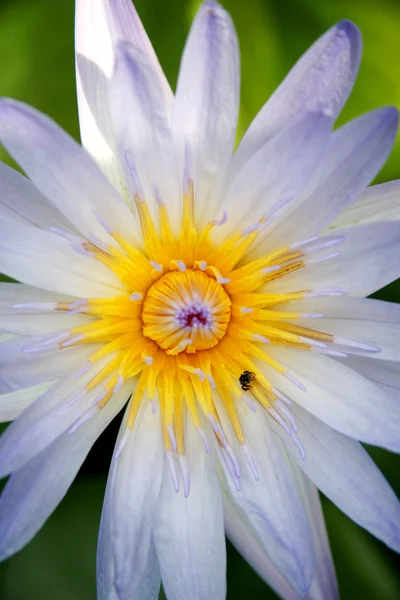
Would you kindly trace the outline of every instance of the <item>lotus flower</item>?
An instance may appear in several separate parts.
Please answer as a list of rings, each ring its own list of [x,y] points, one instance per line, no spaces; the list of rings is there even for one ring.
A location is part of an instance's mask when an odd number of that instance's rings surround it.
[[[100,528],[98,555],[98,597],[102,600],[145,600],[157,597],[161,580],[169,600],[224,600],[226,593],[225,535],[282,598],[334,599],[337,588],[317,487],[351,518],[394,549],[399,549],[400,502],[359,442],[400,450],[399,361],[400,306],[365,298],[400,275],[400,223],[389,219],[399,188],[398,182],[366,189],[385,162],[395,139],[398,117],[395,107],[377,109],[333,131],[334,122],[351,90],[360,62],[361,44],[358,28],[346,21],[337,24],[311,47],[260,111],[234,152],[240,89],[238,42],[230,16],[214,1],[205,1],[195,18],[183,54],[176,94],[172,92],[130,0],[78,0],[76,16],[77,84],[83,149],[47,117],[20,102],[4,99],[0,102],[0,141],[28,176],[0,165],[0,270],[21,283],[2,283],[0,289],[0,411],[3,421],[14,420],[0,440],[0,476],[10,476],[0,500],[0,556],[4,559],[27,544],[63,498],[95,440],[117,414],[126,407],[110,470]]]

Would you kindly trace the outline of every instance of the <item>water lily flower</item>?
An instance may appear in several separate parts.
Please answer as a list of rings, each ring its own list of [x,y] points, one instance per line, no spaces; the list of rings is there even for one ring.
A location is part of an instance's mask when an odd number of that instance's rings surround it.
[[[98,546],[98,597],[102,600],[156,599],[162,581],[168,600],[224,600],[226,593],[225,535],[282,598],[336,599],[335,577],[317,487],[357,523],[398,551],[400,547],[400,506],[392,490],[359,441],[399,451],[400,306],[365,298],[400,276],[400,223],[389,219],[400,183],[367,188],[386,160],[395,139],[398,117],[395,107],[376,109],[333,131],[334,122],[350,92],[358,70],[362,45],[358,29],[348,21],[337,23],[310,48],[263,107],[234,151],[240,88],[238,43],[230,16],[214,1],[205,1],[196,16],[184,50],[177,88],[174,96],[130,0],[77,0],[76,25],[78,102],[83,149],[47,117],[18,101],[0,100],[0,140],[28,177],[0,164],[0,271],[21,282],[0,284],[0,417],[12,421],[0,441],[0,476],[10,476],[0,500],[0,557],[7,558],[29,542],[64,496],[95,440],[122,408],[126,407],[108,478]]]

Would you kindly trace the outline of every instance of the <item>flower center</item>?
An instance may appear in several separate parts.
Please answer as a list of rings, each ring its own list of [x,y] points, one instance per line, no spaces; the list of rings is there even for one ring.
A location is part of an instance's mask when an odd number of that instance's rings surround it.
[[[183,272],[177,271],[168,273],[156,281],[149,289],[143,304],[142,318],[144,335],[154,341],[169,354],[177,354],[183,351],[190,353],[214,347],[226,333],[231,317],[231,301],[221,284],[201,271],[188,269]]]
[[[286,395],[286,380],[306,393],[306,388],[276,356],[276,346],[346,358],[347,350],[357,348],[365,352],[379,352],[379,348],[324,332],[322,327],[308,328],[307,321],[324,316],[320,313],[298,311],[295,304],[289,309],[290,304],[318,297],[347,293],[339,288],[300,289],[284,292],[277,290],[276,281],[312,265],[334,259],[339,253],[319,255],[326,249],[343,241],[343,237],[331,237],[321,241],[314,237],[264,254],[250,258],[249,254],[260,233],[269,225],[267,216],[245,231],[235,231],[220,244],[213,243],[212,230],[225,221],[211,221],[199,232],[195,226],[193,185],[184,196],[181,230],[178,234],[173,232],[166,207],[159,202],[159,229],[155,226],[145,201],[134,197],[143,235],[143,249],[139,249],[109,228],[102,218],[100,222],[117,244],[102,247],[86,240],[72,239],[73,247],[99,261],[117,276],[123,287],[116,297],[83,298],[74,302],[19,304],[20,308],[35,308],[85,313],[90,320],[24,349],[27,353],[87,344],[94,347],[87,362],[74,376],[81,381],[81,388],[63,403],[66,408],[88,396],[91,406],[74,428],[106,405],[127,380],[134,383],[121,448],[134,424],[142,402],[150,400],[154,410],[159,406],[163,440],[176,491],[179,487],[174,455],[178,458],[183,477],[185,497],[189,492],[189,477],[185,454],[186,414],[210,451],[210,444],[203,427],[208,420],[227,471],[239,490],[240,467],[227,436],[227,422],[256,479],[258,474],[242,427],[239,408],[243,399],[253,411],[258,404],[288,434],[304,458],[304,450],[297,436],[297,426],[290,410],[291,400]],[[64,237],[71,238],[71,234],[60,232]]]

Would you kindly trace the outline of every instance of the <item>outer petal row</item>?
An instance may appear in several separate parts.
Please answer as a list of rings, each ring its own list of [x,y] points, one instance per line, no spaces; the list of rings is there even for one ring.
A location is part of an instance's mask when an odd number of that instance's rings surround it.
[[[66,348],[61,352],[23,352],[24,348],[43,342],[43,337],[11,336],[0,343],[0,392],[3,393],[28,387],[56,379],[68,377],[86,363],[91,351],[88,347],[74,348]]]
[[[334,237],[344,239],[337,247],[339,256],[329,261],[309,266],[301,271],[286,276],[268,285],[268,292],[284,293],[296,290],[309,290],[320,288],[335,287],[343,289],[353,296],[368,296],[396,279],[400,276],[400,264],[398,257],[400,250],[400,224],[396,222],[378,222],[335,230]],[[321,236],[318,243],[329,242],[332,238],[332,232],[327,235]]]
[[[0,220],[0,271],[11,277],[29,285],[41,287],[47,290],[63,294],[81,297],[112,297],[118,295],[123,288],[119,279],[108,269],[89,256],[84,256],[71,247],[70,242],[57,234],[17,222],[6,220]]]
[[[283,600],[298,600],[299,596],[289,585],[282,574],[271,561],[261,544],[256,531],[249,524],[244,513],[234,504],[229,496],[224,495],[224,513],[226,533],[228,537],[238,550],[256,571],[275,591]],[[317,490],[307,477],[302,475],[300,469],[297,468],[298,487],[303,490],[303,501],[309,515],[309,522],[313,532],[313,540],[314,550],[317,557],[316,568],[309,591],[304,597],[310,600],[334,600],[338,599],[338,593],[334,569],[325,527],[324,519]]]
[[[62,434],[75,424],[90,417],[95,413],[102,412],[93,403],[98,394],[98,390],[85,394],[85,386],[101,369],[108,362],[105,360],[78,379],[73,374],[59,381],[25,410],[6,430],[0,440],[0,477],[3,477],[21,468],[34,457],[47,447]],[[80,367],[85,364],[86,360],[80,360]],[[91,350],[86,350],[88,356]]]
[[[240,492],[231,484],[232,478],[228,475],[227,480],[233,500],[244,513],[249,524],[256,533],[259,541],[272,562],[284,576],[299,596],[304,596],[309,591],[315,568],[315,559],[311,531],[306,513],[295,482],[272,432],[266,425],[265,420],[260,418],[259,414],[253,412],[244,404],[237,407],[244,434],[253,452],[260,480],[256,481],[242,456],[241,450],[237,446],[237,455],[240,462]]]
[[[183,54],[173,111],[172,130],[177,149],[181,172],[194,182],[196,203],[195,210],[196,221],[199,226],[204,225],[215,214],[234,144],[239,106],[239,56],[237,39],[233,24],[228,14],[216,2],[206,1],[199,10],[191,29]]]
[[[97,558],[98,570],[98,591],[100,600],[110,600],[113,590],[117,591],[119,600],[141,599],[146,600],[158,597],[160,581],[152,534],[152,525],[158,496],[160,491],[164,451],[160,428],[155,424],[156,418],[152,413],[151,403],[147,402],[143,407],[136,420],[133,430],[128,432],[124,423],[121,428],[111,465],[103,508]]]
[[[238,405],[238,409],[246,438],[251,445],[260,480],[256,482],[247,464],[241,460],[240,492],[230,485],[230,494],[224,493],[224,513],[228,536],[254,567],[285,599],[302,597],[313,598],[335,598],[337,594],[334,571],[320,505],[315,488],[290,457],[285,447],[274,434],[262,414],[254,413],[246,406]]]
[[[69,230],[73,230],[71,224],[65,219],[61,213],[57,211],[35,187],[31,181],[13,169],[0,162],[0,218],[14,220],[22,222],[26,224],[32,224],[44,229],[52,227],[61,228]]]
[[[146,201],[156,223],[158,219],[157,204],[162,202],[168,206],[168,213],[176,233],[178,232],[181,218],[181,188],[174,146],[171,133],[168,113],[162,99],[162,89],[151,63],[145,54],[130,44],[119,44],[116,54],[116,63],[109,96],[110,115],[119,159],[125,173],[129,196],[132,202],[134,196]]]
[[[207,600],[211,598],[222,600],[226,597],[226,555],[221,492],[213,462],[215,456],[206,454],[201,439],[190,423],[187,429],[187,451],[188,467],[191,479],[191,487],[188,499],[183,496],[182,489],[177,495],[172,483],[170,471],[165,461],[161,491],[157,506],[153,531],[163,584],[168,598],[172,600],[184,600],[191,598],[198,600]]]
[[[133,431],[127,434],[123,424],[111,467],[103,511],[98,554],[99,582],[99,596],[101,600],[113,599],[113,590],[117,591],[120,600],[157,598],[160,582],[157,561],[160,567],[164,588],[169,600],[185,600],[190,597],[199,600],[224,600],[226,591],[225,574],[225,545],[221,497],[218,483],[212,464],[212,458],[206,454],[192,425],[188,424],[186,442],[191,482],[191,490],[188,498],[184,498],[183,492],[177,494],[171,480],[171,473],[165,457],[157,416],[152,414],[151,405],[147,404],[139,415]]]
[[[131,0],[77,0],[76,7],[75,42],[76,50],[76,71],[79,115],[82,143],[118,190],[124,194],[124,174],[115,156],[115,142],[109,113],[108,94],[109,82],[114,67],[115,49],[119,42],[124,41],[133,44],[147,55],[153,67],[155,77],[159,80],[162,98],[166,108],[170,113],[173,96],[150,42]]]
[[[398,112],[393,106],[372,111],[348,123],[333,133],[326,152],[301,195],[294,203],[293,209],[286,212],[258,249],[259,253],[270,250],[283,243],[288,244],[320,234],[345,208],[353,203],[382,168],[393,146],[397,132]]]
[[[50,381],[45,383],[3,394],[0,394],[0,422],[7,422],[15,419],[29,406],[38,398],[46,392],[54,383]]]
[[[341,228],[376,221],[391,221],[400,219],[400,180],[396,180],[390,182],[377,185],[367,188],[361,195],[356,202],[340,215],[331,226],[332,229]]]
[[[367,356],[370,360],[387,361],[400,361],[400,350],[398,341],[400,336],[400,308],[399,304],[370,299],[344,296],[326,297],[312,298],[290,304],[290,310],[298,312],[311,312],[320,314],[324,316],[313,323],[313,329],[325,332],[372,346],[376,348],[376,352],[369,351],[356,346],[343,348],[343,352]],[[289,305],[281,305],[278,310],[289,311]],[[304,326],[304,321],[297,323]]]
[[[364,356],[352,356],[345,359],[345,364],[362,375],[366,378],[374,382],[382,388],[397,394],[400,389],[400,362],[382,361],[378,361],[373,358],[368,358]],[[336,359],[340,362],[343,359]]]
[[[327,32],[303,55],[253,121],[245,135],[235,155],[232,165],[233,171],[246,162],[256,150],[280,130],[287,127],[310,110],[317,110],[324,106],[332,113],[332,118],[336,118],[350,93],[359,68],[361,52],[361,37],[358,28],[350,21],[342,21]]]
[[[287,349],[271,349],[269,351],[273,357],[283,362],[302,382],[307,391],[300,389],[281,377],[277,379],[267,366],[263,367],[275,385],[302,407],[340,432],[353,438],[372,444],[385,447],[394,451],[400,451],[399,425],[400,421],[400,406],[393,394],[376,385],[347,366],[323,355],[305,352],[301,353]]]
[[[138,226],[132,213],[89,155],[69,136],[49,118],[24,104],[3,98],[0,102],[0,141],[21,166],[39,190],[86,238],[95,242],[100,239],[105,244],[111,243],[112,239],[101,225],[96,215],[96,210],[109,225],[115,228],[129,240],[133,240]]]
[[[285,444],[294,459],[300,467],[322,492],[336,504],[349,517],[395,550],[400,551],[400,503],[388,483],[367,453],[359,443],[335,431],[298,406],[292,408],[299,430],[299,435],[305,448],[307,458],[303,461],[294,445],[289,442],[285,432],[271,420],[270,424]]]
[[[302,118],[279,133],[260,147],[238,173],[233,176],[225,191],[217,217],[221,219],[225,211],[228,217],[226,225],[218,228],[218,234],[220,238],[240,228],[255,224],[263,217],[268,222],[273,215],[275,219],[279,204],[289,204],[300,195],[325,152],[331,135],[332,119],[319,110],[303,114]],[[286,206],[281,212],[286,215]]]
[[[19,470],[12,474],[4,489],[0,498],[0,559],[4,559],[21,549],[38,531],[59,503],[67,491],[91,447],[97,438],[121,408],[126,400],[128,392],[126,384],[114,398],[114,402],[110,403],[91,420],[82,425],[82,429],[75,435],[68,432],[57,439],[49,446],[30,460]]]

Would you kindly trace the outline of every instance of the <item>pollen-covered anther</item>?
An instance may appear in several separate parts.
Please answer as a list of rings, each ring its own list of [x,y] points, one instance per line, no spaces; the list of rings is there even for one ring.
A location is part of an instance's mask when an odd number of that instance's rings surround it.
[[[154,341],[169,354],[175,355],[184,352],[191,354],[214,347],[226,333],[231,317],[231,302],[223,287],[213,278],[201,271],[188,269],[185,271],[177,270],[166,274],[159,279],[149,288],[143,304],[142,318],[144,335]]]

